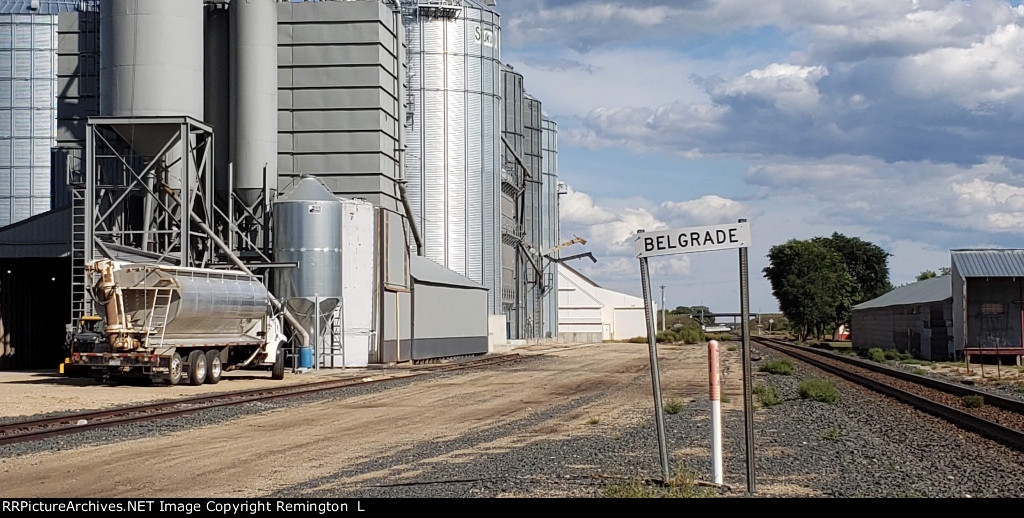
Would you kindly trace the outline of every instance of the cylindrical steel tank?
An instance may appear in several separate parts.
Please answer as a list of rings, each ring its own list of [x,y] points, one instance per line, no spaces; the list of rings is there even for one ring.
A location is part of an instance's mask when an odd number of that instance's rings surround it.
[[[203,119],[204,35],[204,19],[203,0],[104,0],[100,6],[101,55],[100,62],[101,89],[100,110],[102,115],[122,117],[141,116],[190,116],[199,120]]]
[[[62,0],[40,0],[36,9],[26,0],[0,0],[0,227],[17,222],[50,209],[51,149],[54,143],[56,110],[56,83],[57,13],[74,11],[78,1]]]
[[[227,3],[211,3],[206,5],[206,10],[204,81],[204,121],[213,128],[215,136],[214,186],[217,200],[222,207],[226,207],[230,182],[229,171],[231,134],[230,129],[230,74],[229,12]]]
[[[203,121],[204,111],[204,16],[203,0],[104,0],[100,5],[100,115],[117,117],[188,116]],[[154,157],[179,130],[177,124],[122,125],[113,127],[138,153],[146,157]],[[173,190],[181,189],[182,156],[179,144],[169,151],[157,169],[163,183]],[[190,184],[195,185],[199,179],[194,167]]]
[[[343,205],[318,179],[306,176],[294,184],[275,202],[273,207],[275,260],[279,262],[297,262],[298,268],[285,268],[275,273],[275,294],[291,308],[302,325],[313,336],[316,331],[325,332],[325,323],[339,302],[342,291],[342,239],[341,226]],[[314,306],[319,299],[319,308]]]
[[[480,2],[470,0],[446,3],[403,0],[402,5],[408,52],[408,76],[411,122],[407,135],[406,169],[409,199],[423,239],[424,256],[489,288],[489,311],[496,314],[500,308],[500,251],[499,212],[501,149],[500,35],[499,16]]]
[[[541,223],[542,233],[541,246],[542,250],[548,250],[560,244],[558,215],[559,207],[557,180],[557,122],[545,116],[542,121],[542,150],[543,154],[542,171],[542,219]],[[543,336],[549,338],[557,338],[558,322],[558,284],[557,263],[545,261],[545,283],[547,291],[544,295],[542,304],[544,308],[543,323]],[[555,258],[561,257],[557,249],[549,255]]]
[[[266,316],[269,304],[266,287],[256,278],[243,273],[225,270],[209,270],[152,265],[124,265],[114,272],[114,278],[124,295],[124,312],[134,328],[140,330],[151,324],[157,324],[167,318],[160,333],[164,339],[234,337],[244,334]],[[159,298],[157,288],[168,289],[172,291],[169,306],[165,303],[166,299]],[[103,315],[103,308],[97,308],[99,313]]]
[[[257,202],[266,187],[272,191],[277,189],[278,136],[277,65],[277,9],[275,0],[234,0],[230,6],[231,64],[231,138],[230,153],[233,170],[235,191],[246,205],[251,206]]]

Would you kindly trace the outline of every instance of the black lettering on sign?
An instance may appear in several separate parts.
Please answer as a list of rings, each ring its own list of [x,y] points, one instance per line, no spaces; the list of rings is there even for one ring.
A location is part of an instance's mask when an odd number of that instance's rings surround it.
[[[730,228],[729,231],[729,242],[732,243],[736,243],[739,241],[736,237],[736,233],[737,229],[735,228]]]
[[[691,232],[690,235],[690,241],[689,239],[690,244],[695,246],[699,246],[700,234],[699,232]]]
[[[682,233],[677,235],[677,244],[678,244],[680,248],[684,248],[687,246],[686,237],[686,233]]]
[[[645,252],[649,252],[654,250],[654,239],[650,237],[646,237],[644,238],[644,242]]]
[[[716,244],[724,244],[726,239],[726,232],[720,229],[715,231],[716,237]]]
[[[703,245],[713,244],[714,243],[711,231],[706,231],[705,233]]]

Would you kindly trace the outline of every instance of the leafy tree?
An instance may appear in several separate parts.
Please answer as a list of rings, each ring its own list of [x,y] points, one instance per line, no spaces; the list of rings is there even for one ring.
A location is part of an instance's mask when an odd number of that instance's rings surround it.
[[[849,272],[843,256],[820,239],[805,241],[795,239],[771,248],[768,255],[769,265],[762,270],[772,286],[773,294],[779,302],[780,309],[798,332],[801,339],[805,340],[813,333],[820,337],[828,330],[834,329],[848,320],[854,297],[860,291],[855,278]]]
[[[674,310],[670,311],[671,314],[676,315],[690,315],[691,311],[689,307],[677,306]]]
[[[938,276],[950,275],[951,271],[950,267],[939,267],[939,274],[932,270],[927,270],[923,271],[916,276],[916,280],[920,281],[924,280]]]
[[[699,319],[703,316],[703,323],[708,324],[714,324],[715,322],[714,313],[706,306],[700,305],[690,307],[690,314],[695,318]]]
[[[822,244],[840,254],[846,266],[847,271],[855,281],[855,287],[852,297],[853,304],[858,304],[885,294],[893,289],[889,279],[888,257],[891,255],[878,246],[855,237],[848,237],[839,233],[833,233],[830,238],[816,237],[811,240]]]

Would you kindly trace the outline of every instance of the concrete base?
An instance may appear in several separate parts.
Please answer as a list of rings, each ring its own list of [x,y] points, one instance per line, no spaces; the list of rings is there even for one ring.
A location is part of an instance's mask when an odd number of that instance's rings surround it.
[[[488,353],[505,352],[509,351],[512,347],[508,342],[507,338],[506,321],[505,315],[493,315],[488,315],[488,335],[487,339]]]

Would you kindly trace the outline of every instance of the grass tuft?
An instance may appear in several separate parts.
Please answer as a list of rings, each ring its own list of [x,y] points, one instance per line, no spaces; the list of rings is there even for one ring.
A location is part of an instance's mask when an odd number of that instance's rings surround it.
[[[838,400],[838,393],[832,381],[826,378],[811,378],[800,383],[798,390],[801,397],[815,401],[831,404],[836,404]]]
[[[838,429],[836,427],[832,427],[824,433],[822,437],[827,440],[834,441],[838,441],[840,436]]]
[[[763,406],[768,407],[774,406],[782,403],[783,401],[779,390],[777,387],[768,385],[758,385],[753,388],[754,395],[755,393]]]
[[[869,348],[865,356],[870,360],[879,363],[885,363],[886,359],[885,354],[883,350],[879,348]]]
[[[717,496],[716,492],[711,488],[703,488],[697,485],[694,474],[688,470],[682,469],[677,471],[665,484],[652,483],[636,478],[626,480],[606,485],[601,489],[601,496],[608,498],[711,498]]]
[[[664,412],[668,414],[676,414],[680,412],[685,405],[685,401],[679,398],[669,398],[664,405]]]
[[[793,374],[793,366],[790,361],[783,359],[777,359],[764,362],[759,369],[760,371],[774,374],[789,375]]]
[[[961,400],[964,406],[968,408],[980,408],[984,406],[984,400],[983,396],[977,395],[966,395],[961,398]]]
[[[595,425],[599,423],[600,422],[600,418],[596,417],[591,417],[585,422],[589,425]]]

